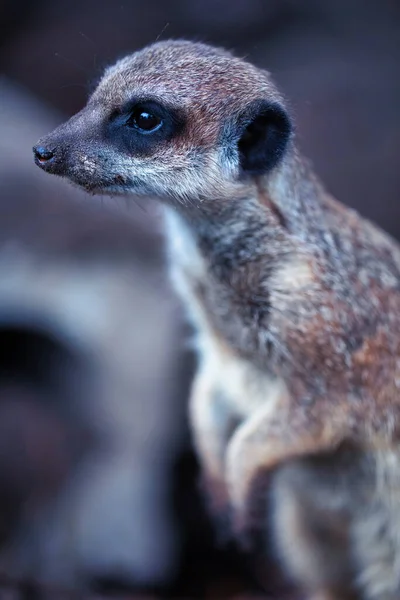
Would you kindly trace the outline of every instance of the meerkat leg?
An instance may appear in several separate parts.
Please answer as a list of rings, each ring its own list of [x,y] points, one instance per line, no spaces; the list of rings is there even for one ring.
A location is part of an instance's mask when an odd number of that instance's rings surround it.
[[[363,487],[366,492],[373,490],[372,500],[359,502],[352,526],[352,538],[357,569],[357,575],[358,583],[364,592],[366,600],[399,600],[400,596],[400,451],[396,449],[385,451],[379,451],[373,454],[374,474],[373,485],[367,480]]]
[[[335,448],[345,436],[346,425],[340,415],[321,413],[325,416],[319,420],[311,417],[304,406],[289,402],[285,398],[271,406],[263,407],[243,423],[234,434],[227,449],[226,460],[226,474],[230,500],[232,505],[234,529],[239,536],[245,531],[250,508],[252,487],[257,476],[263,473],[272,472],[275,467],[291,459]]]
[[[190,401],[190,416],[196,449],[201,463],[203,480],[210,503],[210,510],[217,516],[223,516],[229,509],[229,499],[225,476],[225,460],[226,448],[231,434],[238,422],[229,408],[227,400],[205,368],[204,369],[196,375],[192,390]]]
[[[354,558],[351,530],[353,508],[361,500],[358,491],[352,496],[350,479],[357,483],[363,476],[362,469],[349,469],[345,462],[345,453],[340,452],[341,456],[329,455],[314,457],[292,461],[278,469],[272,478],[270,516],[272,530],[273,546],[285,570],[300,586],[303,590],[310,593],[312,600],[362,600],[361,590],[356,585],[356,565]]]
[[[286,569],[305,589],[315,593],[316,597],[338,600],[398,600],[400,596],[400,453],[393,451],[366,452],[344,445],[333,453],[293,461],[278,469],[272,480],[272,526],[276,549]]]

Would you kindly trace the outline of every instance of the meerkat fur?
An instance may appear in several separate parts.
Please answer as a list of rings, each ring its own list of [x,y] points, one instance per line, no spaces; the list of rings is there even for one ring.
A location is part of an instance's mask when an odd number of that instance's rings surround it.
[[[327,193],[297,149],[291,119],[283,99],[267,73],[221,49],[187,41],[159,42],[123,59],[107,70],[84,109],[40,141],[34,149],[36,163],[45,171],[65,177],[92,193],[156,196],[164,203],[172,277],[196,330],[198,368],[189,405],[192,427],[213,511],[230,511],[237,539],[246,539],[254,521],[254,483],[267,474],[265,505],[272,520],[273,540],[269,540],[289,575],[314,599],[394,600],[400,598],[400,249],[392,239]],[[256,524],[262,532],[265,515]]]

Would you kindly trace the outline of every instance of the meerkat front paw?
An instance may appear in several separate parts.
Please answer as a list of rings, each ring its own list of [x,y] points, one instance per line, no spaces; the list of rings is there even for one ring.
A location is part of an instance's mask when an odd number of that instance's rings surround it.
[[[332,418],[335,423],[335,428],[327,428],[325,420],[314,421],[312,429],[309,425],[309,420],[303,407],[298,404],[289,402],[284,398],[281,403],[277,403],[272,412],[270,407],[263,407],[238,428],[227,449],[226,464],[227,481],[233,514],[233,521],[235,534],[240,537],[244,537],[249,524],[252,504],[252,490],[255,479],[269,472],[273,472],[277,467],[292,459],[335,448],[341,440],[339,436],[345,436],[346,425],[338,426],[340,415]]]

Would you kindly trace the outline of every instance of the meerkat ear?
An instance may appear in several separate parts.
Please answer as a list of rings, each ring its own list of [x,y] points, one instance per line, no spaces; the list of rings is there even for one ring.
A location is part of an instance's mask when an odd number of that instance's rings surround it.
[[[282,157],[292,130],[291,122],[285,110],[277,103],[272,103],[262,99],[252,102],[240,116],[238,121],[239,131],[238,147],[241,172],[245,174],[264,174],[274,167]]]

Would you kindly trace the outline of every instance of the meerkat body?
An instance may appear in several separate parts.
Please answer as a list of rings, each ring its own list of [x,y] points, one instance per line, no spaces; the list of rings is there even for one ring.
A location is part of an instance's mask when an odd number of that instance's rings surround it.
[[[158,43],[125,59],[108,69],[85,109],[44,139],[34,149],[37,164],[47,171],[64,176],[94,193],[156,195],[165,202],[172,276],[195,326],[199,363],[190,403],[191,422],[214,512],[231,511],[234,530],[240,540],[253,528],[255,483],[267,474],[265,501],[272,514],[273,545],[290,575],[317,599],[394,600],[400,598],[400,251],[394,241],[355,213],[330,198],[296,150],[286,107],[267,73],[225,52],[200,44],[179,41]],[[262,518],[256,526],[263,531]]]

